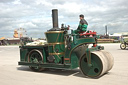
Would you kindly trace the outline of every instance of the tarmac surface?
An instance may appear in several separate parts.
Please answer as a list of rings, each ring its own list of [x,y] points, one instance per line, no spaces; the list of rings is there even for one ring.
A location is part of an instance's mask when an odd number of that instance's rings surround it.
[[[0,85],[128,85],[128,49],[124,50],[121,50],[120,48],[120,44],[116,44],[100,44],[105,47],[105,50],[110,52],[113,55],[114,59],[114,65],[112,69],[106,74],[97,79],[85,78],[82,74],[79,69],[69,70],[48,70],[41,72],[34,72],[29,69],[29,67],[25,66],[20,66],[19,67],[18,62],[20,59],[20,55],[18,46],[0,46]]]

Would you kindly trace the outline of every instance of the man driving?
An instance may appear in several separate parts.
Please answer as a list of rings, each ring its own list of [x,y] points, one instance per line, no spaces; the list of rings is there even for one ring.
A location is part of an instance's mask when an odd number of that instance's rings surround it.
[[[80,20],[79,25],[76,31],[75,29],[74,32],[76,34],[86,32],[87,30],[88,23],[87,22],[84,18],[84,15],[82,13],[80,16],[79,14]]]

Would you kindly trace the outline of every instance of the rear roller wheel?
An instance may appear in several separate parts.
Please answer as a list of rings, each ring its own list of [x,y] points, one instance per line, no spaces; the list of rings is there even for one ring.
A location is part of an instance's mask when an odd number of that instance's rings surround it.
[[[121,42],[120,47],[122,50],[126,49],[126,44],[122,43]]]
[[[28,62],[33,63],[43,63],[43,57],[42,53],[38,50],[34,49],[35,50],[30,51],[28,59]],[[37,66],[29,66],[30,69],[34,71],[39,72],[45,70],[44,68]]]
[[[110,55],[111,54],[105,51],[94,51],[96,52],[92,52],[91,55],[91,65],[92,63],[91,67],[90,64],[89,66],[87,60],[86,55],[83,55],[80,59],[79,63],[81,71],[85,76],[92,77],[92,78],[99,77],[111,69],[113,65],[113,57]]]

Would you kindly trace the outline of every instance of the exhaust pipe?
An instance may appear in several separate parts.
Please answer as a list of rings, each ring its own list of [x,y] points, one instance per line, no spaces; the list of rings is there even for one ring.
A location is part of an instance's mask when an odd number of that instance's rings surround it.
[[[53,28],[48,31],[59,31],[60,29],[58,26],[58,10],[56,9],[52,9],[52,18]]]
[[[52,12],[52,18],[53,24],[53,28],[58,28],[58,10],[57,9],[53,9]]]

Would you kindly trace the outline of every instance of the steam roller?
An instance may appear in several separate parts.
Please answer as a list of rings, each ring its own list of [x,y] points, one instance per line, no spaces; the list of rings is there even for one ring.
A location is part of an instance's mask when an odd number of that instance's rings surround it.
[[[47,43],[32,45],[25,45],[19,46],[20,50],[20,60],[17,64],[22,65],[29,66],[31,70],[36,71],[42,71],[46,69],[46,68],[59,69],[74,69],[79,67],[84,76],[87,77],[95,78],[99,77],[103,75],[112,69],[114,62],[113,56],[108,52],[104,50],[104,47],[102,46],[97,45],[97,36],[95,31],[88,31],[84,33],[74,34],[73,30],[72,29],[70,34],[69,32],[70,30],[70,26],[64,26],[64,24],[61,25],[61,28],[58,27],[58,10],[53,8],[52,13],[53,28],[50,29],[45,32],[46,40]],[[92,47],[89,48],[89,44],[90,46],[92,43]]]

